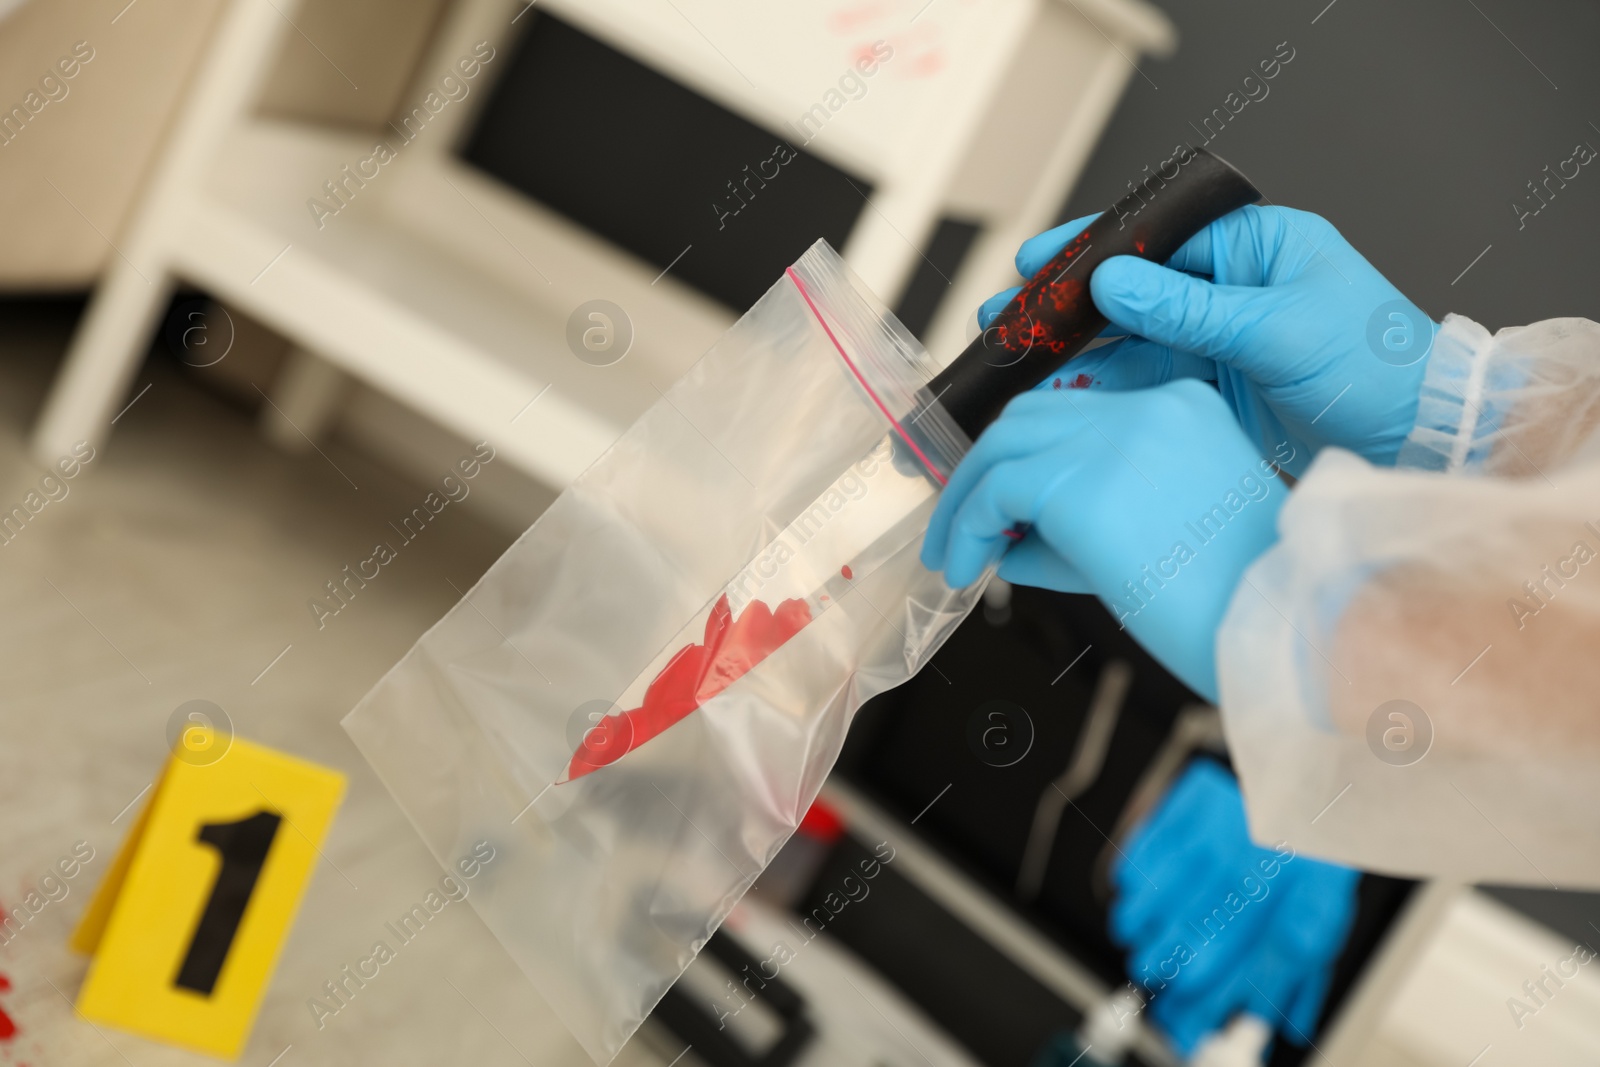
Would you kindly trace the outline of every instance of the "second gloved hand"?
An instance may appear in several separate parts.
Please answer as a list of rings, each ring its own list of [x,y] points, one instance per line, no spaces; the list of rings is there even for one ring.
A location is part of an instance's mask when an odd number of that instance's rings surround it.
[[[1118,894],[1110,914],[1112,938],[1128,949],[1128,974],[1147,989],[1150,1014],[1187,1057],[1207,1034],[1221,1030],[1239,1013],[1255,1014],[1297,1046],[1312,1042],[1333,969],[1354,920],[1359,871],[1295,855],[1287,846],[1267,850],[1250,841],[1238,780],[1220,765],[1204,758],[1191,765],[1121,851],[1112,875]]]
[[[966,586],[1004,552],[999,574],[1014,583],[1096,594],[1151,654],[1193,689],[1215,701],[1214,633],[1247,566],[1276,540],[1276,517],[1289,492],[1241,430],[1214,388],[1188,379],[1135,391],[1034,391],[1015,398],[954,471],[932,516],[921,555],[925,566],[942,571],[951,587]],[[1030,525],[1028,536],[1013,545],[1005,535],[1018,522]]]

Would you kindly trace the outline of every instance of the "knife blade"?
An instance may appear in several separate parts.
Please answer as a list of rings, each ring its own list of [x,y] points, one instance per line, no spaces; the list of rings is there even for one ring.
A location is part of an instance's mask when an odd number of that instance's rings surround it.
[[[616,700],[616,706],[630,710],[608,715],[586,731],[559,784],[610,764],[713,698],[850,592],[853,586],[920,533],[925,526],[942,482],[913,458],[908,461],[906,445],[891,432],[868,449],[689,620]]]

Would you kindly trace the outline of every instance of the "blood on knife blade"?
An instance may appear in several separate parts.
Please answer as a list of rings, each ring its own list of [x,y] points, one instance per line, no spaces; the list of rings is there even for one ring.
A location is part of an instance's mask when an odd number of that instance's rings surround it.
[[[750,602],[735,620],[726,595],[721,596],[708,618],[703,642],[681,648],[647,688],[642,705],[617,715],[608,715],[587,732],[568,765],[565,779],[569,781],[614,762],[676,723],[733,684],[812,620],[810,607],[805,600],[792,599],[781,602],[775,612],[760,600]]]

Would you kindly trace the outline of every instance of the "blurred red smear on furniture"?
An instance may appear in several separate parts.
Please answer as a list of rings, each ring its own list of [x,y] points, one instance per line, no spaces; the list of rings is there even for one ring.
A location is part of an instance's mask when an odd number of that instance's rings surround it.
[[[808,808],[798,828],[799,833],[818,840],[825,844],[833,844],[845,833],[845,823],[839,813],[824,801],[817,800]]]
[[[752,601],[735,621],[725,594],[718,600],[707,620],[703,644],[691,644],[678,651],[647,688],[642,706],[604,719],[588,732],[568,763],[567,780],[575,779],[611,763],[669,728],[737,681],[811,621],[810,606],[802,599],[784,600],[774,612],[764,602]]]

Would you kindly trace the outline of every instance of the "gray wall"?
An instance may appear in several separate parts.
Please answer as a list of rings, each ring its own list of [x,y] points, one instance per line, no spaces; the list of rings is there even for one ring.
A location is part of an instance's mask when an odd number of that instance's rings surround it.
[[[1171,60],[1143,62],[1062,218],[1098,211],[1122,192],[1144,165],[1158,163],[1179,139],[1201,145],[1195,126],[1286,40],[1296,54],[1270,83],[1267,97],[1244,107],[1208,146],[1246,172],[1270,201],[1321,213],[1401,289],[1436,319],[1451,311],[1467,315],[1494,329],[1564,315],[1600,319],[1595,243],[1600,233],[1600,158],[1587,166],[1520,230],[1511,203],[1531,198],[1525,184],[1570,157],[1577,142],[1600,146],[1600,6],[1590,0],[1358,0],[1270,2],[1263,0],[1156,1],[1180,29],[1179,50]],[[1490,245],[1491,249],[1453,286],[1452,281]]]

